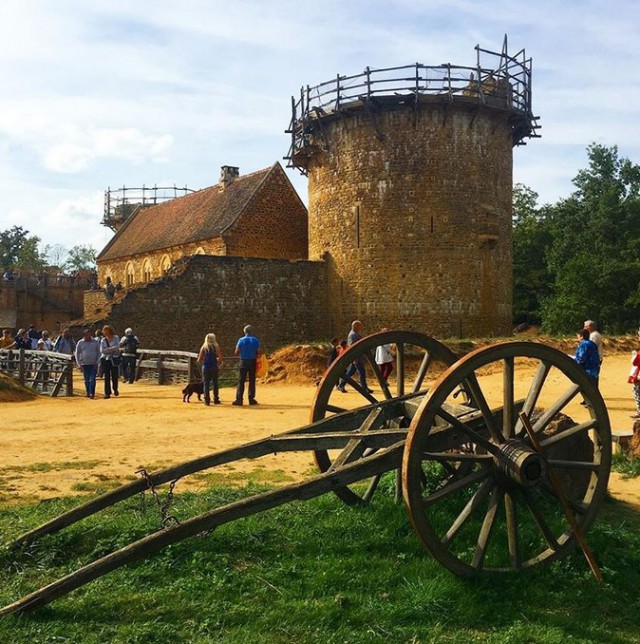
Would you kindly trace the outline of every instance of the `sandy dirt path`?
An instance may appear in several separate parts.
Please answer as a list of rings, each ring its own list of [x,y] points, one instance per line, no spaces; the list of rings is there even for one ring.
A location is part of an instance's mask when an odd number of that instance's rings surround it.
[[[259,406],[238,408],[230,405],[234,395],[231,389],[222,389],[223,405],[207,407],[194,396],[190,404],[183,403],[180,387],[137,383],[121,385],[120,398],[90,400],[82,396],[53,399],[42,397],[28,402],[0,403],[0,505],[81,493],[91,495],[136,477],[135,470],[144,466],[150,471],[307,424],[315,389],[313,384],[280,384],[258,385]],[[214,482],[254,480],[269,482],[297,481],[315,470],[311,453],[282,454],[230,464],[212,472],[180,481],[177,489],[198,489]],[[635,409],[630,387],[626,382],[629,366],[629,354],[621,353],[606,357],[601,379],[601,390],[606,401],[614,429],[631,428],[633,423],[629,416]],[[616,497],[640,507],[640,479],[625,481],[613,472],[609,491]]]

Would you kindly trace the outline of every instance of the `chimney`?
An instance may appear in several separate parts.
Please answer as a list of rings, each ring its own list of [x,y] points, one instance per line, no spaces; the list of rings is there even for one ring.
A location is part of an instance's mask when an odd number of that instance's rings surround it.
[[[221,170],[219,183],[221,192],[230,184],[234,181],[233,180],[239,177],[239,168],[232,166],[225,165],[221,166]]]

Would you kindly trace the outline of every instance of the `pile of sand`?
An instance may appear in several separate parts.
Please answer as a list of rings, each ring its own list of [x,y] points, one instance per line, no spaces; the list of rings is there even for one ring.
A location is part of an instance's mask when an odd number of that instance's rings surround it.
[[[4,374],[0,373],[0,402],[21,402],[27,400],[31,400],[36,397],[37,394],[31,390],[24,387],[19,384],[12,378]]]

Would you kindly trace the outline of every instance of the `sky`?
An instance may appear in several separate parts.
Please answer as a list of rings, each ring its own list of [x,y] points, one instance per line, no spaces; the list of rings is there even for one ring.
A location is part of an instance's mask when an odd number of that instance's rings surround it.
[[[475,46],[499,52],[507,33],[510,54],[524,49],[533,62],[532,104],[541,126],[541,136],[514,150],[514,182],[526,184],[540,195],[539,203],[553,203],[573,192],[572,178],[586,165],[588,144],[618,145],[620,155],[640,164],[640,37],[640,4],[635,0],[490,0],[269,0],[2,0],[0,7],[0,231],[18,224],[50,246],[88,244],[100,251],[114,234],[101,224],[106,188],[174,185],[197,190],[218,183],[221,165],[239,166],[241,175],[270,166],[288,153],[291,99],[305,85],[314,86],[343,74],[359,74],[365,69],[410,65],[475,65]],[[286,171],[306,204],[307,181],[295,168]]]

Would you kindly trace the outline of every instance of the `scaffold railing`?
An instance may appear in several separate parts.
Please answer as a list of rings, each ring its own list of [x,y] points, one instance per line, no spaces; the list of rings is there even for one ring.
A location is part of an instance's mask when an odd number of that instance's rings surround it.
[[[154,206],[196,191],[187,187],[167,186],[144,186],[134,187],[109,188],[105,191],[104,210],[103,219],[101,223],[115,231],[139,207]]]
[[[290,125],[286,132],[291,135],[291,146],[287,158],[289,167],[297,167],[295,155],[309,144],[309,135],[322,117],[336,115],[363,105],[370,107],[389,103],[408,103],[417,107],[428,96],[447,101],[461,100],[506,110],[513,116],[512,121],[514,144],[523,144],[523,139],[537,137],[536,130],[540,128],[532,111],[531,93],[532,59],[526,57],[524,48],[514,55],[508,55],[506,35],[501,53],[483,49],[478,44],[475,48],[477,57],[475,66],[461,66],[448,63],[434,66],[417,63],[405,66],[374,69],[368,67],[361,73],[349,76],[339,74],[333,79],[312,87],[308,85],[301,88],[299,96],[291,98],[292,114]]]

